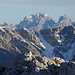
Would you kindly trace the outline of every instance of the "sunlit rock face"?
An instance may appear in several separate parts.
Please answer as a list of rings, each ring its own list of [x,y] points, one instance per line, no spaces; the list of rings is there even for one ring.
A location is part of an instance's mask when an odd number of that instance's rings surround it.
[[[16,57],[18,55],[22,53],[24,53],[30,51],[31,51],[35,54],[41,56],[41,53],[43,49],[43,45],[42,45],[40,40],[37,35],[35,31],[30,31],[24,28],[24,29],[17,30],[12,28],[11,29],[9,28],[1,27],[0,30],[0,56],[1,54],[0,61],[1,59],[0,63],[1,65],[8,66],[10,63],[11,65],[11,63]]]

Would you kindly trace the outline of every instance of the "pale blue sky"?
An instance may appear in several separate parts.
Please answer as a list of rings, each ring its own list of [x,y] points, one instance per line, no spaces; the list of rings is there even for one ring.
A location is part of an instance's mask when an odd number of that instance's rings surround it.
[[[0,23],[7,22],[9,24],[13,23],[14,24],[19,23],[22,19],[23,21],[23,18],[27,15],[29,15],[39,13],[46,13],[50,15],[55,21],[58,21],[59,17],[65,14],[73,20],[75,21],[75,0],[0,0]]]

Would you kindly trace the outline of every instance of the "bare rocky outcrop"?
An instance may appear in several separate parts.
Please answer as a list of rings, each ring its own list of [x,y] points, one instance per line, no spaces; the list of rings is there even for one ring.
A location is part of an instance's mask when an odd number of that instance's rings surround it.
[[[63,26],[55,28],[53,28],[42,30],[40,31],[43,37],[47,42],[48,43],[56,48],[53,49],[54,56],[58,57],[63,58],[66,60],[72,60],[74,61],[75,60],[75,27],[71,25],[69,26],[64,26],[66,27]],[[74,59],[74,60],[73,60],[73,59]]]
[[[37,34],[33,31],[26,30],[25,28],[23,29],[17,30],[10,28],[1,28],[0,31],[0,48],[2,48],[9,51],[10,52],[16,56],[18,55],[16,54],[22,53],[28,50],[34,50],[32,51],[33,53],[35,49],[37,52],[37,53],[41,54],[37,51],[41,51],[42,47],[43,48],[41,44],[39,43],[41,42],[37,36]],[[34,52],[34,54],[35,54],[35,53]]]
[[[60,17],[58,22],[58,26],[62,26],[60,27],[65,26],[63,27],[67,26],[72,25],[72,22],[70,18],[65,15]]]
[[[22,19],[24,20],[20,22],[17,26],[18,29],[26,28],[31,30],[32,29],[38,31],[42,30],[40,29],[45,29],[55,26],[55,22],[49,15],[45,14],[37,13],[39,14],[27,16],[24,17],[26,18]]]
[[[66,63],[63,59],[56,57],[53,58],[41,57],[37,55],[33,55],[31,51],[28,53],[19,55],[17,58],[17,59],[12,66],[11,66],[7,69],[5,70],[7,71],[4,71],[3,75],[75,75],[75,62],[70,61],[72,62],[66,61]]]
[[[37,34],[34,30],[30,30],[30,31],[25,28],[21,28],[23,29],[19,29],[18,31],[21,36],[25,39],[34,43],[38,46],[40,46],[40,39],[39,39]]]
[[[40,45],[41,42],[37,36],[37,35],[34,31],[24,30],[26,29],[17,30],[12,28],[8,28],[4,27],[3,29],[1,26],[0,31],[0,56],[1,54],[0,61],[1,59],[0,64],[6,66],[10,64],[13,60],[13,58],[14,60],[16,56],[22,53],[24,53],[30,51],[35,54],[41,56],[41,52],[43,48],[41,44]]]

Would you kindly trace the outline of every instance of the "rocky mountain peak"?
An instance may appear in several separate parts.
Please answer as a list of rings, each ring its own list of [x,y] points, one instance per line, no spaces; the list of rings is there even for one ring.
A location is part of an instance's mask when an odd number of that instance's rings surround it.
[[[7,26],[8,25],[5,21],[2,25],[3,26]]]
[[[18,29],[26,27],[25,28],[32,30],[33,28],[33,30],[38,31],[44,29],[48,29],[46,28],[54,27],[52,26],[56,23],[55,22],[49,15],[45,14],[37,13],[39,14],[28,16],[27,16],[23,19],[24,20],[20,22],[17,26]]]
[[[45,18],[43,17],[51,17],[47,14],[45,14],[38,13],[34,16]]]
[[[68,15],[65,15],[60,17],[58,22],[62,21],[63,20],[68,19],[70,18],[66,16]]]
[[[2,25],[1,23],[0,26],[7,26],[8,25],[5,21]]]
[[[65,15],[60,17],[59,21],[60,22],[56,23],[55,22],[49,15],[45,14],[37,13],[39,14],[27,16],[17,25],[16,24],[16,29],[15,26],[12,24],[7,26],[5,22],[3,26],[0,26],[0,66],[0,75],[34,75],[75,75],[75,41],[75,23],[70,21],[72,20],[70,19]],[[57,25],[59,26],[54,26]]]
[[[65,26],[72,25],[72,22],[70,18],[65,15],[60,17],[58,22],[58,26]]]
[[[40,17],[44,17],[44,14],[38,13],[34,16]]]

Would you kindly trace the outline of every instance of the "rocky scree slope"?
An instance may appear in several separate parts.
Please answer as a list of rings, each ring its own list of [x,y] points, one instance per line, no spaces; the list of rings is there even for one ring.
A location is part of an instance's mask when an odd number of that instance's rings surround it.
[[[16,60],[12,65],[13,66],[11,66],[5,70],[2,74],[3,75],[75,75],[75,62],[70,61],[72,62],[65,61],[67,62],[64,61],[64,60],[57,57],[51,58],[44,57],[36,55],[33,55],[31,51],[28,53],[22,54],[18,56]]]
[[[71,60],[75,61],[75,27],[73,26],[64,26],[66,27],[61,27],[48,29],[42,30],[40,31],[43,37],[47,42],[48,43],[52,46],[55,48],[51,51],[53,51],[53,55],[57,57],[60,57],[66,60]],[[50,50],[51,50],[51,49],[50,48]],[[46,52],[46,51],[45,50],[45,52]]]
[[[0,56],[1,54],[0,58],[1,62],[0,60],[0,64],[6,66],[12,61],[13,61],[13,58],[14,60],[16,56],[22,53],[24,53],[28,51],[33,51],[31,52],[37,55],[41,56],[41,51],[43,48],[41,41],[39,39],[36,34],[33,30],[30,31],[24,28],[19,30],[17,30],[10,28],[12,29],[8,28],[0,28]]]

